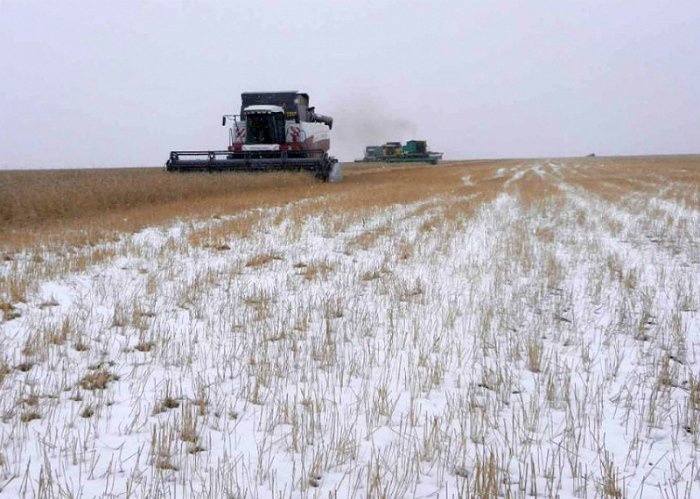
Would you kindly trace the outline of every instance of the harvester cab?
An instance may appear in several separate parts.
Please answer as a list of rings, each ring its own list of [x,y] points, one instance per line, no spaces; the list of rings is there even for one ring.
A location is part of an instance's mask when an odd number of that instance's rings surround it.
[[[277,106],[250,106],[244,110],[246,135],[245,133],[245,144],[250,145],[278,145],[286,143],[285,119],[284,108]]]
[[[341,180],[342,174],[337,160],[328,154],[330,146],[330,132],[334,119],[316,113],[314,108],[309,106],[308,94],[292,91],[288,92],[259,92],[242,94],[240,115],[223,115],[222,124],[229,125],[229,144],[226,151],[172,151],[165,167],[170,171],[265,171],[272,170],[309,171],[322,180],[336,182]]]

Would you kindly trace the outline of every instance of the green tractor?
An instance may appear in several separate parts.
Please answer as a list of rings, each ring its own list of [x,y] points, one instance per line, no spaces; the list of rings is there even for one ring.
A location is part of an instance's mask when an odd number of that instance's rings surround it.
[[[433,164],[437,164],[442,157],[443,153],[434,152],[428,151],[427,141],[422,140],[409,140],[404,146],[399,142],[388,142],[381,146],[366,146],[364,157],[356,162],[380,162],[399,163],[422,162]]]
[[[437,164],[442,157],[443,153],[432,152],[428,150],[427,142],[423,140],[409,140],[405,145],[401,146],[400,151],[391,156],[387,157],[386,161],[391,162],[405,163],[410,162],[426,162],[432,164]]]

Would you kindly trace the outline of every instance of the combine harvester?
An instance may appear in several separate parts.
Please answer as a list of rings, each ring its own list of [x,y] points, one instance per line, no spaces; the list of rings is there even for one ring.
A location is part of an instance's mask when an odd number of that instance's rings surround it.
[[[399,142],[388,142],[381,146],[367,146],[365,150],[365,156],[355,162],[381,162],[398,163],[425,162],[433,164],[437,164],[442,157],[443,153],[434,152],[428,151],[427,144],[425,140],[409,140],[404,146]]]
[[[338,160],[328,155],[333,118],[315,113],[314,107],[309,107],[309,94],[293,91],[245,93],[241,94],[241,110],[239,115],[223,115],[222,126],[229,124],[229,145],[226,151],[172,151],[166,165],[167,171],[187,172],[192,171],[308,171],[324,181],[337,182],[343,178]]]

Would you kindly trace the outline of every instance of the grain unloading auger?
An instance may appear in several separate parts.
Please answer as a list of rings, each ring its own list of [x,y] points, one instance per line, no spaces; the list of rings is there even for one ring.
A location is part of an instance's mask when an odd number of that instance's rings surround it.
[[[167,171],[308,171],[324,181],[336,182],[341,180],[342,174],[338,160],[328,155],[330,144],[330,133],[333,123],[333,118],[315,113],[315,109],[309,106],[308,94],[292,91],[243,93],[240,115],[223,115],[222,125],[229,125],[229,145],[227,150],[211,151],[172,151],[166,165]]]

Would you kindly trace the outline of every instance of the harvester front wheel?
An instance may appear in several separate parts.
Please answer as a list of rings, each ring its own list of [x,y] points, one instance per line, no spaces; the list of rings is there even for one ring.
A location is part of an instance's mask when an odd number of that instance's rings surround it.
[[[316,172],[315,177],[324,182],[331,182],[333,183],[342,181],[342,172],[338,160],[325,154],[324,155],[321,169]]]
[[[331,165],[327,175],[326,181],[333,183],[337,183],[342,181],[342,170],[340,164],[335,159]]]

